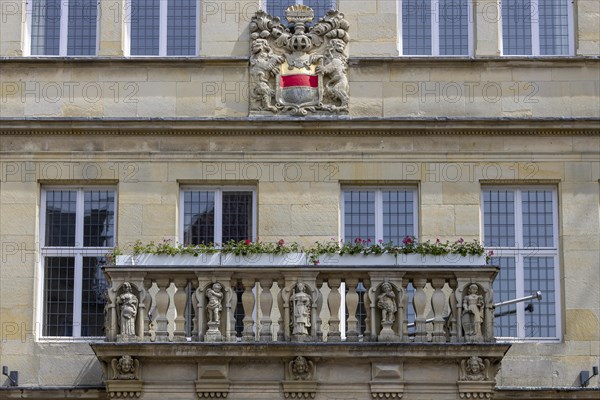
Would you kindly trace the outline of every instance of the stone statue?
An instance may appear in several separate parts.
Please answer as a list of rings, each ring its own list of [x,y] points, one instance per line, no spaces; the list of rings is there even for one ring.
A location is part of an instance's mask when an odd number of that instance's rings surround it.
[[[465,296],[463,300],[462,321],[463,330],[466,338],[470,340],[482,340],[482,333],[484,298],[478,294],[479,288],[476,284],[470,284],[468,291],[468,295]]]
[[[128,281],[123,284],[123,293],[117,297],[117,303],[120,313],[119,319],[120,327],[120,334],[123,336],[136,336],[135,322],[136,320],[138,305],[138,299],[131,291],[131,285]]]
[[[461,360],[461,380],[466,381],[480,381],[487,380],[488,376],[487,371],[490,363],[487,359],[484,361],[479,357],[473,356],[468,359]]]
[[[207,295],[208,299],[207,310],[209,321],[207,322],[212,323],[212,322],[216,323],[220,322],[220,314],[223,307],[222,304],[223,295],[222,290],[222,285],[219,283],[214,283],[211,288],[207,289]]]
[[[395,320],[395,314],[397,310],[397,306],[394,292],[391,284],[385,281],[381,286],[382,293],[378,295],[377,302],[377,307],[382,310],[382,322],[385,323],[392,324]]]
[[[302,356],[298,356],[289,363],[289,368],[290,376],[295,380],[308,380],[312,378],[313,373],[314,363]]]
[[[122,380],[130,380],[139,379],[139,361],[134,359],[128,355],[124,355],[117,360],[116,358],[111,361],[111,365],[113,370],[113,379]]]
[[[293,314],[292,326],[293,328],[292,335],[309,335],[309,329],[311,326],[311,305],[312,301],[310,296],[305,292],[306,288],[303,283],[297,283],[294,294],[290,298],[290,305],[292,306]]]
[[[251,46],[250,66],[250,73],[256,83],[252,91],[252,95],[255,100],[260,103],[260,109],[270,111],[275,113],[279,111],[272,103],[272,99],[275,94],[275,90],[271,86],[269,80],[272,75],[274,76],[279,73],[279,66],[283,60],[282,56],[275,55],[272,51],[272,49],[267,40],[259,38],[254,40]]]
[[[316,67],[316,72],[326,76],[330,76],[330,80],[326,83],[325,90],[325,94],[329,96],[332,100],[340,101],[340,106],[331,106],[330,109],[338,111],[347,111],[349,102],[349,83],[346,75],[347,65],[347,58],[344,54],[346,43],[341,39],[331,39],[328,44],[326,53],[323,64]]]

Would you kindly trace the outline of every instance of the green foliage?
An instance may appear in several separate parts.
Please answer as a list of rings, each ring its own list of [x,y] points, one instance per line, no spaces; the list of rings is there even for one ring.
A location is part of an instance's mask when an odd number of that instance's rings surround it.
[[[265,254],[282,255],[292,253],[306,253],[311,263],[318,264],[318,260],[321,255],[355,255],[410,254],[415,254],[441,256],[449,254],[457,254],[463,256],[480,256],[485,254],[485,249],[479,241],[466,242],[461,238],[454,242],[441,242],[438,238],[435,242],[427,241],[420,244],[414,236],[406,236],[403,240],[401,245],[396,246],[391,242],[385,243],[381,241],[372,244],[370,240],[358,238],[350,242],[337,241],[319,242],[308,248],[304,248],[295,242],[288,244],[282,239],[277,242],[265,242],[246,240],[237,241],[233,240],[225,243],[221,246],[214,244],[185,245],[166,240],[158,244],[151,242],[147,244],[137,241],[132,247],[133,255],[145,254],[166,255],[173,256],[181,254],[195,256],[218,253],[245,256],[257,254]],[[107,255],[114,263],[115,257],[123,252],[116,246],[112,253]],[[488,261],[493,253],[489,252],[486,256]]]

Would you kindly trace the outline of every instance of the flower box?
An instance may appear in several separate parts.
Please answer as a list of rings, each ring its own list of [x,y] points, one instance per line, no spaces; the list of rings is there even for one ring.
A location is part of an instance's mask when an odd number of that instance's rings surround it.
[[[482,266],[486,265],[486,257],[483,255],[480,256],[476,255],[472,255],[462,256],[458,254],[432,255],[426,255],[416,254],[398,254],[396,260],[398,266]]]
[[[172,256],[168,255],[140,254],[133,257],[133,261],[123,265],[163,266],[200,266],[205,265],[220,266],[220,253],[215,253],[213,254],[200,254],[197,256],[187,254],[185,255],[176,255]],[[118,261],[116,265],[120,265]]]
[[[394,254],[366,255],[361,254],[353,255],[324,254],[319,256],[318,265],[329,265],[333,266],[337,265],[358,266],[363,266],[370,265],[368,266],[385,265],[396,265],[396,258]]]
[[[221,254],[221,266],[254,266],[258,267],[263,266],[305,266],[307,263],[307,259],[305,253],[290,253],[278,255],[263,253],[264,254],[252,254],[245,256],[230,254]]]

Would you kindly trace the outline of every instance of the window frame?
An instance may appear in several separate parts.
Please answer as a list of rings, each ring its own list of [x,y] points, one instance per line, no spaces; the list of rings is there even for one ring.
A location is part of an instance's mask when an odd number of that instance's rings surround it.
[[[567,1],[567,12],[568,34],[569,35],[568,42],[569,49],[568,54],[540,54],[539,14],[539,0],[530,0],[530,8],[537,11],[537,18],[531,17],[531,40],[532,54],[513,54],[505,55],[504,44],[504,40],[503,15],[502,11],[503,3],[500,4],[499,15],[500,34],[499,36],[501,56],[506,57],[571,57],[575,55],[575,33],[574,10],[574,1]]]
[[[114,192],[114,216],[113,235],[115,247],[117,242],[118,204],[118,192],[116,187],[112,186],[49,185],[42,187],[40,198],[40,218],[39,233],[40,253],[38,269],[39,273],[37,283],[38,310],[37,317],[36,341],[103,341],[106,336],[81,336],[82,316],[83,261],[83,257],[104,257],[113,247],[83,247],[85,203],[84,196],[85,191],[101,190]],[[46,291],[45,282],[45,257],[74,257],[73,288],[73,336],[50,336],[44,335],[44,328],[46,312],[45,295]],[[46,208],[47,192],[56,190],[73,191],[77,192],[75,219],[75,246],[45,246],[46,241]]]
[[[408,190],[413,191],[413,226],[414,232],[413,236],[419,238],[419,192],[417,186],[407,185],[371,186],[343,185],[340,191],[340,239],[345,241],[345,206],[344,193],[347,191],[375,191],[375,239],[373,244],[377,244],[379,240],[384,240],[383,235],[383,191]]]
[[[440,9],[439,4],[440,0],[430,0],[432,13],[431,18],[431,54],[423,55],[404,54],[403,33],[403,0],[398,0],[398,10],[397,14],[398,36],[397,47],[400,57],[440,57],[459,58],[472,57],[474,54],[474,16],[473,9],[474,5],[473,0],[467,0],[467,8],[468,12],[467,16],[468,32],[468,50],[467,54],[457,55],[441,55],[439,49],[439,27]]]
[[[33,18],[33,4],[35,0],[26,1],[26,19],[24,37],[27,39],[24,41],[23,52],[25,56],[38,57],[94,57],[98,55],[100,39],[99,41],[101,14],[100,1],[97,2],[95,45],[95,50],[93,55],[68,55],[68,49],[69,11],[69,2],[78,0],[61,0],[60,3],[61,7],[60,22],[60,31],[59,54],[47,54],[31,55],[32,40],[32,34],[33,30],[32,26]]]
[[[556,337],[526,337],[525,302],[516,303],[516,325],[517,336],[499,336],[495,339],[507,342],[560,342],[562,338],[562,311],[561,304],[562,300],[560,251],[559,244],[559,220],[558,187],[550,185],[482,185],[480,199],[481,203],[480,214],[482,238],[485,242],[484,191],[491,190],[497,190],[514,191],[514,204],[515,247],[503,246],[491,246],[485,245],[487,251],[493,251],[493,258],[504,257],[515,258],[515,294],[518,299],[533,294],[524,292],[525,280],[525,258],[534,255],[538,257],[552,257],[554,261],[554,283],[555,301],[554,305]],[[522,192],[531,190],[544,190],[552,192],[552,199],[553,247],[524,247],[523,230]]]
[[[167,39],[168,29],[168,0],[160,0],[159,21],[159,53],[156,55],[135,55],[131,54],[131,27],[132,5],[132,0],[125,0],[125,28],[123,45],[124,49],[124,53],[127,57],[138,58],[155,58],[159,57],[178,58],[197,57],[200,53],[200,22],[201,0],[195,0],[196,6],[195,48],[194,54],[190,55],[168,55]]]
[[[222,244],[222,198],[223,192],[230,192],[241,191],[252,192],[252,216],[251,223],[252,241],[257,241],[257,216],[258,212],[257,201],[257,193],[256,186],[248,185],[181,185],[179,191],[179,202],[178,200],[179,209],[177,214],[179,219],[178,224],[179,231],[177,236],[179,243],[184,243],[185,224],[184,223],[185,198],[184,191],[214,191],[215,195],[214,199],[215,203],[214,214],[214,233],[213,231],[214,244]]]

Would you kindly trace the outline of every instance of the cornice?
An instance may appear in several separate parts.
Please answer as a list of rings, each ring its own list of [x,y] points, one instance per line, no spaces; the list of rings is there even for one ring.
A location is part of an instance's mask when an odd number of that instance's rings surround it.
[[[383,57],[350,57],[348,61],[350,66],[363,66],[397,64],[413,67],[437,65],[441,67],[445,66],[466,67],[476,64],[493,66],[512,67],[569,67],[589,64],[596,65],[600,64],[600,56],[538,57],[519,57],[513,56],[491,57],[439,57],[425,56],[421,57],[407,56],[385,56]],[[103,56],[83,57],[52,57],[34,56],[32,57],[0,57],[0,64],[29,66],[52,65],[68,66],[69,64],[78,65],[107,66],[137,66],[141,65],[153,67],[226,66],[234,66],[241,67],[249,65],[249,58],[245,56],[213,57],[110,57]]]
[[[539,136],[543,135],[562,136],[587,136],[600,134],[600,118],[545,118],[527,119],[505,118],[483,118],[475,119],[444,117],[436,118],[362,118],[340,116],[303,118],[283,117],[209,118],[136,118],[125,119],[115,118],[29,118],[25,119],[11,118],[0,119],[0,136],[39,135],[151,135],[160,136],[181,135],[204,136],[236,136],[255,135],[278,136],[418,136],[429,135],[433,136],[446,135],[502,135]]]

